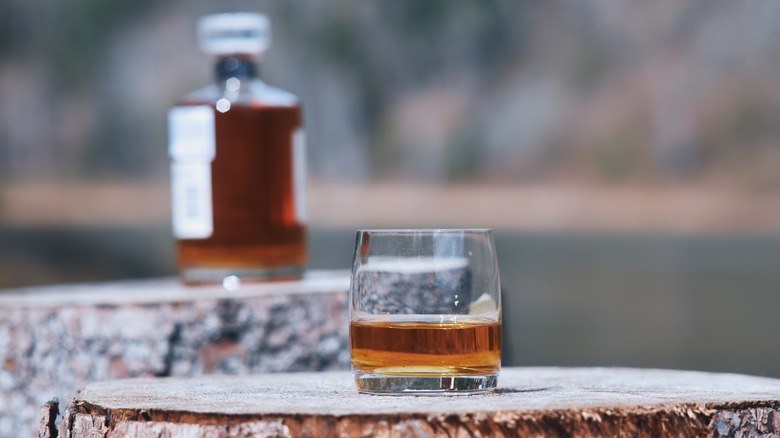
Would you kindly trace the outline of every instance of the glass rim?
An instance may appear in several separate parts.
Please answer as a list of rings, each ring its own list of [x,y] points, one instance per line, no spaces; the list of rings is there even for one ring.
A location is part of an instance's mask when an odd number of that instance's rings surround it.
[[[432,234],[437,233],[450,233],[457,232],[480,233],[488,233],[494,230],[491,228],[416,228],[389,228],[385,229],[381,228],[368,228],[364,229],[357,229],[357,233],[390,233],[403,234],[426,233]]]

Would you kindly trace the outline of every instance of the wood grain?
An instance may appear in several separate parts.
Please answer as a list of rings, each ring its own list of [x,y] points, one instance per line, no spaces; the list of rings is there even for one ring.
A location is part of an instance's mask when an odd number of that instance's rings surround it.
[[[433,397],[373,396],[357,394],[349,372],[299,373],[240,377],[214,376],[185,379],[130,379],[93,383],[82,390],[64,416],[61,436],[69,438],[134,436],[138,437],[185,436],[247,437],[252,436],[383,436],[387,437],[418,436],[436,437],[485,436],[617,436],[774,436],[780,433],[780,380],[740,375],[662,370],[591,368],[510,368],[502,370],[498,389],[494,394],[465,396]]]

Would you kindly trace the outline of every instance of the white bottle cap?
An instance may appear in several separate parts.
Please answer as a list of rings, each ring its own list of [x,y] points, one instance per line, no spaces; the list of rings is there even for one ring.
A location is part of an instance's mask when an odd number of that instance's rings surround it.
[[[253,55],[261,53],[270,46],[270,22],[266,16],[258,13],[225,13],[201,17],[198,22],[198,35],[200,49],[209,54],[218,55],[244,54]]]

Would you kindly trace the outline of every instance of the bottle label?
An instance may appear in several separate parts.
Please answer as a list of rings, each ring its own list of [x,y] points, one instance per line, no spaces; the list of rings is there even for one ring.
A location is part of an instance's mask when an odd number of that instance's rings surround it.
[[[172,186],[172,217],[174,237],[181,239],[189,239],[208,238],[213,232],[213,221],[211,191],[211,169],[209,164],[195,163],[184,163],[172,162],[171,166]]]
[[[192,239],[207,238],[213,234],[213,220],[211,178],[211,163],[215,156],[216,146],[214,109],[206,105],[186,106],[172,108],[168,113],[169,133],[169,154],[171,158],[172,220],[174,237],[181,239]]]
[[[302,128],[298,128],[293,134],[292,138],[293,154],[293,169],[294,185],[295,207],[296,217],[300,223],[305,223],[307,219],[306,198],[306,155],[305,132]]]

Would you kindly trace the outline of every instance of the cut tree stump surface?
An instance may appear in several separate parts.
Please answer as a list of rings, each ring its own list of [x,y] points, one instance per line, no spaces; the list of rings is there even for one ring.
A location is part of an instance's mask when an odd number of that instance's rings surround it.
[[[220,286],[184,287],[174,278],[23,288],[0,291],[0,438],[33,435],[39,428],[40,405],[56,396],[65,404],[81,388],[90,382],[131,377],[190,377],[207,374],[229,374],[242,375],[275,372],[343,370],[349,367],[347,295],[349,276],[348,271],[315,271],[298,281],[247,284],[228,290]]]
[[[375,396],[358,394],[349,372],[297,373],[240,377],[210,376],[193,378],[127,379],[93,383],[84,388],[65,412],[61,437],[160,436],[494,436],[535,434],[589,436],[617,435],[733,436],[740,433],[749,436],[780,434],[780,380],[740,375],[662,370],[591,368],[509,368],[501,371],[498,390],[494,394],[443,397]]]
[[[32,287],[0,290],[0,309],[19,309],[72,306],[109,306],[155,304],[173,302],[189,302],[194,300],[255,298],[269,296],[284,296],[292,294],[311,294],[341,292],[346,292],[349,287],[349,271],[312,271],[301,280],[291,281],[240,284],[232,290],[227,290],[219,285],[185,286],[175,278],[139,280]]]

